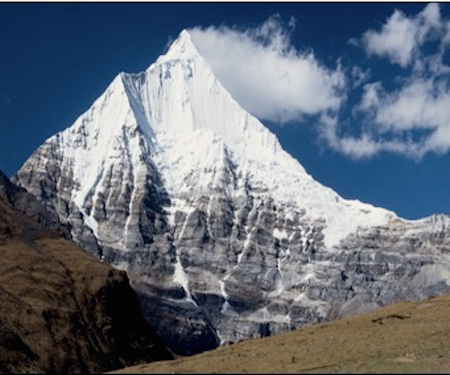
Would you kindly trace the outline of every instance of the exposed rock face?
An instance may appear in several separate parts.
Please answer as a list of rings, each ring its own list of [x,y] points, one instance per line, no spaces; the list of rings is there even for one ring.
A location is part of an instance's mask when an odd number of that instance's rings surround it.
[[[0,170],[0,200],[2,211],[2,216],[0,224],[0,235],[14,234],[28,240],[32,240],[44,235],[62,236],[68,240],[70,237],[70,228],[66,225],[62,225],[57,215],[45,209],[42,203],[34,196],[28,193],[26,190],[15,185]]]
[[[387,225],[364,230],[348,237],[343,241],[335,255],[331,258],[333,263],[340,265],[341,279],[351,292],[345,298],[345,303],[341,306],[339,315],[351,315],[364,310],[371,310],[375,307],[384,305],[403,300],[417,300],[442,294],[448,294],[450,290],[450,260],[449,256],[450,246],[450,221],[448,217],[443,215],[436,215],[423,219],[409,222],[397,220]]]
[[[162,56],[143,73],[135,75],[121,73],[99,99],[69,128],[47,140],[30,158],[16,175],[15,181],[36,196],[71,229],[72,237],[92,254],[118,268],[126,270],[143,306],[145,315],[172,349],[179,354],[190,354],[246,338],[265,336],[343,315],[351,314],[401,299],[415,299],[448,291],[447,275],[448,217],[438,216],[412,222],[400,219],[394,213],[359,202],[346,200],[314,180],[299,163],[285,152],[274,135],[238,105],[220,84],[193,44],[188,33],[182,32],[166,55]]]
[[[55,215],[47,212],[39,201],[24,190],[15,187],[0,171],[0,372],[13,373],[98,373],[142,362],[173,358],[151,326],[147,323],[140,310],[137,296],[129,285],[126,274],[98,261],[60,234],[70,234],[58,221]]]

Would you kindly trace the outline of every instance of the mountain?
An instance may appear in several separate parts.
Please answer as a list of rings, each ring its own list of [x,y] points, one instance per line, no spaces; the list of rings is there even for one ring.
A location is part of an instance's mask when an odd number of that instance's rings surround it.
[[[0,314],[0,373],[96,373],[154,360],[171,359],[171,355],[153,329],[146,321],[140,310],[138,298],[130,286],[126,274],[100,262],[85,252],[67,238],[71,236],[68,228],[61,225],[55,215],[47,212],[39,201],[24,190],[15,186],[0,172]]]
[[[277,138],[254,117],[245,111],[223,87],[196,48],[187,31],[182,31],[169,50],[141,74],[120,73],[106,90],[73,125],[50,138],[32,154],[15,176],[14,181],[34,195],[65,224],[69,225],[74,240],[99,259],[127,272],[132,286],[138,294],[146,318],[175,353],[187,355],[248,338],[266,336],[318,322],[373,309],[400,299],[418,299],[450,291],[448,281],[449,217],[438,215],[416,221],[406,221],[392,212],[353,200],[347,200],[313,179],[297,161],[284,151]]]

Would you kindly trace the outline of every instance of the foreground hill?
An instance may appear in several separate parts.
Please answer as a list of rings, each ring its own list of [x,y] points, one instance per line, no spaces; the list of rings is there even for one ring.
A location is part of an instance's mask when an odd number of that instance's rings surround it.
[[[310,326],[304,329],[271,337],[251,340],[197,355],[172,361],[165,361],[122,369],[115,373],[298,373],[391,373],[450,373],[450,296],[441,296],[418,302],[403,302],[391,305],[369,313]]]
[[[129,365],[161,359],[170,359],[171,355],[142,315],[137,297],[129,285],[126,274],[98,261],[69,240],[69,229],[61,225],[55,217],[44,209],[40,203],[23,189],[16,188],[0,171],[0,373],[81,373],[106,371]]]

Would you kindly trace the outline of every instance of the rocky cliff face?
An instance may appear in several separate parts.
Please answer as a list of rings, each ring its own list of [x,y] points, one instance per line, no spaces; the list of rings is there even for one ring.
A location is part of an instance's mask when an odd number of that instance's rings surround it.
[[[69,236],[69,231],[59,223],[55,215],[47,212],[36,198],[15,186],[0,171],[0,251],[1,255],[0,270],[0,373],[98,373],[123,367],[131,364],[173,358],[151,326],[147,323],[140,310],[138,298],[129,285],[126,274],[96,260],[62,235]]]
[[[101,97],[69,128],[48,139],[30,158],[15,176],[15,181],[37,197],[70,228],[73,238],[100,259],[128,272],[133,287],[139,296],[146,316],[175,353],[190,354],[246,338],[265,336],[342,315],[352,314],[401,299],[414,299],[448,291],[446,254],[448,217],[438,216],[412,222],[398,218],[394,213],[359,202],[346,200],[314,180],[299,163],[284,151],[275,136],[256,119],[242,109],[217,80],[207,63],[197,51],[188,33],[183,31],[166,54],[139,75],[120,73]]]

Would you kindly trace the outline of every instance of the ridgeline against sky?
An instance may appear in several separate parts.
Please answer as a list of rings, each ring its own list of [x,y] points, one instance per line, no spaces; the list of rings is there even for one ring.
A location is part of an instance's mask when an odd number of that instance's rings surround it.
[[[35,148],[51,135],[70,126],[120,71],[137,72],[143,70],[162,52],[183,27],[189,30],[196,44],[218,78],[238,102],[277,134],[283,147],[297,159],[315,179],[332,188],[345,198],[354,198],[384,207],[408,218],[416,218],[439,212],[450,213],[450,198],[447,192],[450,181],[450,133],[448,48],[450,41],[448,4],[360,3],[210,4],[82,4],[4,4],[0,5],[0,27],[2,48],[0,98],[1,149],[0,164],[9,176],[14,174]]]

